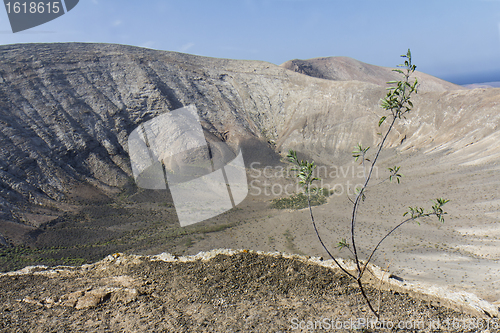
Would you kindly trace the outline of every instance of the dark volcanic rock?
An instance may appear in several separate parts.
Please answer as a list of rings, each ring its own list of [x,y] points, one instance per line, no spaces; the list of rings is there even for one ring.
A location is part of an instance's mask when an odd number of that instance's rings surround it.
[[[0,126],[1,130],[0,193],[1,218],[9,220],[16,217],[11,214],[16,208],[29,204],[42,205],[62,200],[82,183],[90,183],[106,190],[125,185],[131,176],[127,144],[128,135],[137,125],[161,113],[194,103],[200,112],[204,128],[216,140],[224,133],[229,133],[228,143],[234,147],[245,146],[266,153],[267,143],[258,139],[261,135],[257,126],[245,115],[239,115],[234,111],[243,109],[236,89],[227,83],[229,74],[221,74],[229,61],[219,60],[200,60],[194,56],[114,45],[78,44],[32,44],[0,47]],[[272,151],[267,148],[267,154],[272,155]]]

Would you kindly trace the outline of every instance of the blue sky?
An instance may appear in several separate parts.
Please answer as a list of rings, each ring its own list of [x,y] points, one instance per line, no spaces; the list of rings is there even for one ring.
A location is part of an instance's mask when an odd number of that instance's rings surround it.
[[[460,84],[489,81],[500,81],[500,0],[433,0],[405,1],[377,0],[368,1],[300,0],[80,0],[79,4],[70,12],[50,22],[23,32],[13,34],[5,10],[0,8],[0,44],[43,42],[87,42],[116,43],[223,58],[261,60],[279,64],[291,59],[304,59],[328,56],[347,56],[372,64],[392,67],[400,62],[399,56],[410,47],[419,70]]]

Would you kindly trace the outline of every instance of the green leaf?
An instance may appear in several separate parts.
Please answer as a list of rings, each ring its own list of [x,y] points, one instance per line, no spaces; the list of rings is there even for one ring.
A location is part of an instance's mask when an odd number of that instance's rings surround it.
[[[344,237],[343,239],[342,237],[341,241],[338,242],[336,247],[338,247],[340,251],[341,250],[344,248],[349,248],[349,245]]]
[[[386,119],[388,117],[384,116],[380,118],[378,125],[380,127]]]

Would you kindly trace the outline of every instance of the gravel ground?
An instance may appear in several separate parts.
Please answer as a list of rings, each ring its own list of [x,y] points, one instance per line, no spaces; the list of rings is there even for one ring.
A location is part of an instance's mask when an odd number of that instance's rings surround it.
[[[79,267],[33,268],[25,269],[23,273],[0,274],[0,332],[299,332],[303,331],[370,332],[408,331],[418,332],[496,332],[500,322],[493,319],[479,319],[469,314],[461,313],[397,291],[381,291],[368,287],[368,293],[376,305],[380,302],[381,321],[376,322],[364,302],[357,286],[348,278],[337,271],[290,257],[265,255],[245,250],[230,255],[219,254],[209,260],[181,261],[167,261],[152,257],[116,254],[94,264]]]

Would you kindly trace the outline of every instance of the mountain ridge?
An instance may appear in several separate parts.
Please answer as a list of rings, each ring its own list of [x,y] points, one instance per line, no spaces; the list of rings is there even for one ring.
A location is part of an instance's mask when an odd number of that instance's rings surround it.
[[[153,50],[121,45],[83,43],[19,44],[0,47],[0,156],[1,204],[2,238],[7,239],[14,222],[32,232],[74,208],[74,204],[88,192],[88,197],[114,197],[133,182],[128,155],[127,137],[136,126],[160,114],[191,104],[196,105],[207,140],[224,141],[234,150],[242,147],[246,161],[259,161],[272,165],[280,162],[280,154],[292,148],[321,163],[336,163],[347,160],[354,142],[359,141],[375,146],[379,137],[373,126],[382,114],[378,104],[381,96],[385,95],[384,87],[372,82],[327,80],[308,76],[265,62],[209,58],[173,52]],[[487,89],[443,91],[444,85],[425,84],[434,80],[418,72],[424,89],[416,97],[412,118],[398,126],[388,139],[388,146],[402,150],[423,149],[427,151],[447,151],[462,164],[477,158],[498,161],[498,147],[488,144],[499,137],[500,98],[495,90]],[[370,69],[393,73],[388,69],[365,64]],[[474,147],[485,148],[478,153]],[[357,65],[362,62],[348,60]]]
[[[288,61],[280,65],[281,67],[310,76],[335,81],[349,81],[356,80],[373,83],[385,87],[387,86],[386,82],[400,79],[400,75],[392,70],[393,68],[384,67],[368,64],[349,57],[339,57],[323,57],[304,60],[296,59]],[[466,88],[429,75],[415,70],[414,76],[421,77],[422,81],[419,87],[420,91],[442,91],[468,89]]]

